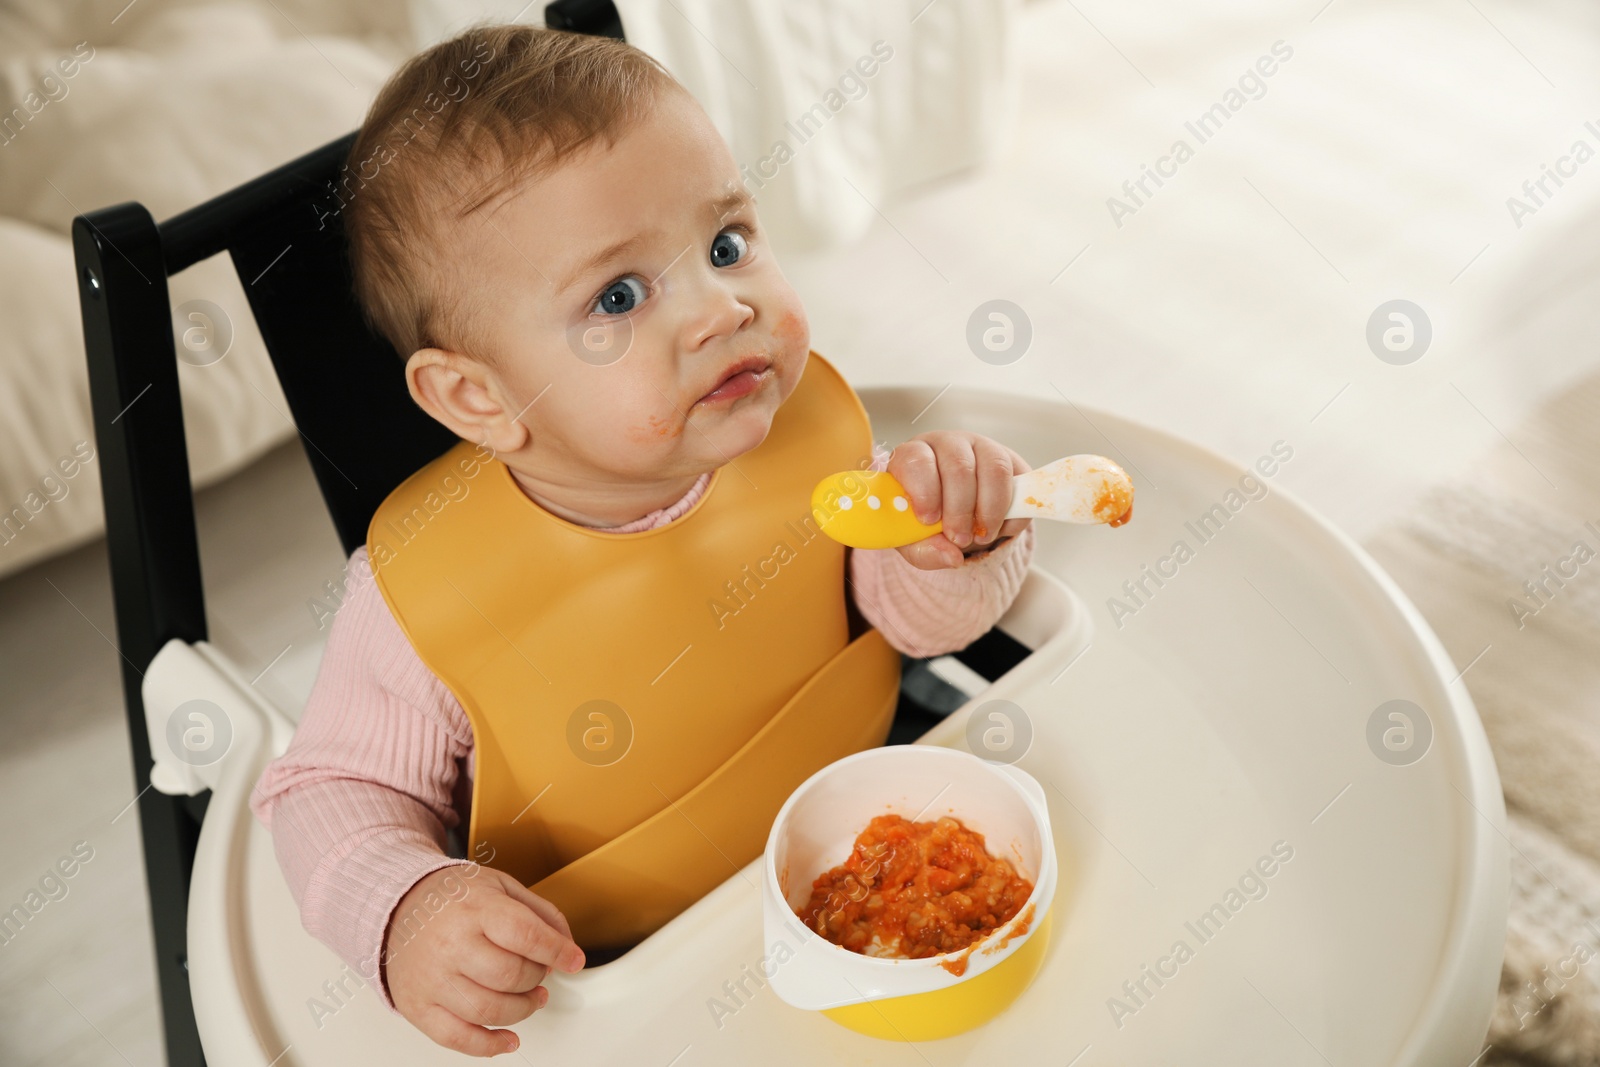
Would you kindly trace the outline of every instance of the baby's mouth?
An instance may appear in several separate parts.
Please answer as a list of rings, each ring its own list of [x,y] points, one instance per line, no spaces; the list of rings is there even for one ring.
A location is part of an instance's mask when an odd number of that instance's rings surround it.
[[[714,404],[731,401],[750,394],[760,387],[770,375],[771,364],[765,357],[753,356],[744,358],[724,369],[716,384],[697,400],[695,404]]]

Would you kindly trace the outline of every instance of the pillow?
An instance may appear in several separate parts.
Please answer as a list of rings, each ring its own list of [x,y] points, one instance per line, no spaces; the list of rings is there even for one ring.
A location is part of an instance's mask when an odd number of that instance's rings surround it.
[[[393,59],[355,40],[335,38],[315,40],[279,35],[273,13],[242,4],[221,4],[154,17],[122,47],[90,45],[72,77],[63,76],[60,59],[77,56],[69,47],[55,60],[35,56],[10,62],[4,81],[12,93],[31,76],[36,90],[53,80],[57,99],[35,92],[36,112],[0,150],[0,212],[66,234],[73,215],[130,199],[144,203],[159,221],[233,187],[355,128],[393,65]]]
[[[100,534],[103,518],[70,234],[72,216],[112,204],[140,200],[160,222],[354,129],[400,55],[353,39],[301,37],[281,13],[243,3],[188,5],[141,0],[108,36],[75,50],[71,36],[78,5],[67,3],[0,48],[0,120],[13,119],[0,135],[0,321],[8,326],[0,338],[0,518],[1,574]],[[232,348],[216,363],[178,362],[192,482],[199,488],[220,479],[296,433],[230,259],[215,256],[169,279],[174,309],[200,298],[220,307],[234,330]],[[60,460],[88,452],[68,480]]]

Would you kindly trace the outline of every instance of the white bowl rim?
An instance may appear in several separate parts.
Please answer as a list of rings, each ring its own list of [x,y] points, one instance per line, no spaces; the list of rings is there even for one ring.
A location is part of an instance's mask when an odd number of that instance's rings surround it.
[[[975,957],[985,943],[1001,936],[1027,917],[1031,927],[1023,934],[1009,940],[1003,949],[985,954],[997,957],[969,975],[974,978],[1016,951],[1037,931],[1051,902],[1038,903],[1045,888],[1053,898],[1056,878],[1056,856],[1046,808],[1029,795],[1021,780],[1009,773],[1029,774],[1013,765],[987,760],[972,753],[942,745],[879,745],[844,757],[817,770],[793,791],[774,819],[763,857],[763,874],[769,899],[779,901],[795,922],[784,924],[803,930],[809,939],[856,966],[894,970],[940,970],[951,973],[943,964],[949,957]],[[899,754],[899,750],[939,753],[930,758],[972,759],[995,772],[996,779],[1017,793],[1032,814],[1041,835],[1041,864],[1030,893],[1013,917],[964,949],[918,958],[878,957],[855,952],[831,942],[807,926],[789,908],[777,876],[773,843],[797,801],[821,779],[843,765]],[[970,976],[964,974],[954,976],[960,981]]]

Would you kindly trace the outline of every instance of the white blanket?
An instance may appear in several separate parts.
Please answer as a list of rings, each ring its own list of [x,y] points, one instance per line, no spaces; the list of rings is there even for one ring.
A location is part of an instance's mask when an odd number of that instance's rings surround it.
[[[1011,131],[1019,82],[1013,37],[1019,0],[911,0],[907,3],[864,3],[858,0],[620,0],[618,6],[628,40],[661,61],[702,103],[728,143],[758,201],[762,222],[783,250],[796,250],[853,241],[867,229],[881,207],[903,190],[976,165],[991,156]]]

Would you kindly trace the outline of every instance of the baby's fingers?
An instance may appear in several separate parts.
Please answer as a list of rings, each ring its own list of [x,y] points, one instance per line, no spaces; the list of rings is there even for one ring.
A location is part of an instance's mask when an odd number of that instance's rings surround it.
[[[963,549],[972,542],[978,486],[976,475],[976,459],[973,443],[963,436],[949,434],[940,436],[936,450],[942,498],[942,533],[956,546]]]
[[[537,895],[519,882],[508,880],[505,885],[507,893],[515,899],[524,903],[564,936],[571,939],[570,925],[565,917],[553,903]]]
[[[940,533],[906,546],[896,549],[903,558],[919,569],[934,570],[959,566],[963,560],[963,553],[950,540]]]
[[[1011,505],[1013,490],[1013,452],[990,438],[979,436],[972,441],[976,482],[976,501],[972,535],[975,545],[988,545],[1002,535],[1002,525],[1006,522],[1005,515]]]
[[[491,1027],[512,1025],[525,1019],[548,1001],[549,990],[541,986],[529,992],[505,992],[485,987],[460,972],[452,976],[442,976],[443,984],[440,988],[439,999],[443,1006],[468,1023]]]
[[[415,1023],[423,1033],[439,1045],[468,1055],[487,1057],[518,1050],[520,1042],[515,1034],[507,1030],[497,1030],[467,1022],[443,1006],[434,1003]]]
[[[1027,529],[1032,521],[1030,517],[1006,519],[1000,530],[999,537],[1003,538],[1017,536]]]
[[[580,947],[567,935],[558,930],[522,901],[507,895],[490,902],[485,908],[482,925],[484,935],[495,944],[536,963],[543,964],[552,969],[570,973],[583,969],[584,955]]]
[[[942,499],[939,466],[932,446],[926,440],[914,439],[902,443],[894,449],[887,465],[887,471],[906,489],[915,517],[928,526],[941,519]]]
[[[527,994],[543,983],[549,972],[549,967],[498,946],[485,936],[473,939],[458,958],[458,966],[462,974],[474,982],[488,989],[511,994]]]

